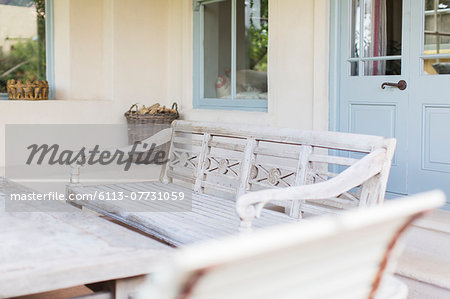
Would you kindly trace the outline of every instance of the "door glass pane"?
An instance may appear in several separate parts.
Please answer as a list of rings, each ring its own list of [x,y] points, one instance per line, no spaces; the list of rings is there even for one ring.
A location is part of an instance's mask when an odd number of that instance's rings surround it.
[[[381,75],[401,75],[401,62],[397,60],[389,60],[383,61],[382,57],[391,56],[398,56],[402,55],[402,0],[352,0],[351,11],[352,18],[351,23],[351,30],[352,34],[351,41],[351,58],[360,58],[364,63],[364,67],[363,74],[366,76]],[[357,67],[357,63],[352,63],[350,75],[354,76],[358,75]],[[368,61],[363,58],[379,57],[382,59],[375,61]]]
[[[45,1],[22,0],[20,1],[0,1],[0,93],[6,93],[6,82],[9,80],[33,81],[46,79],[46,47],[45,24]]]
[[[359,62],[350,62],[350,75],[353,76],[359,76]]]
[[[450,58],[445,58],[441,59],[424,59],[424,70],[425,74],[435,75],[438,74],[442,75],[445,74],[450,74]]]
[[[446,54],[450,53],[450,36],[440,36],[433,34],[425,34],[425,41],[424,54],[428,55],[431,54]]]
[[[445,16],[450,8],[450,0],[425,0],[425,31],[432,31],[441,30],[449,24]]]
[[[425,9],[424,16],[425,20],[424,43],[424,55],[450,54],[450,0],[425,0]],[[424,74],[449,74],[450,63],[449,63],[450,59],[444,57],[442,58],[424,59]]]
[[[267,69],[268,37],[269,28],[268,17],[268,0],[237,0],[236,17],[236,53],[237,57],[236,66],[236,98],[241,99],[267,99]]]
[[[204,98],[231,98],[231,86],[229,74],[231,67],[231,0],[204,5],[204,77],[203,81],[204,87]]]
[[[352,3],[352,13],[351,30],[352,34],[351,39],[351,58],[360,57],[361,37],[361,31],[360,33],[361,25],[361,13],[360,0],[353,0]]]
[[[364,64],[364,75],[366,76],[389,75],[401,75],[401,60],[378,60],[374,61],[366,61]]]
[[[397,55],[401,55],[402,45],[402,0],[365,0],[364,7],[364,57],[373,57]]]

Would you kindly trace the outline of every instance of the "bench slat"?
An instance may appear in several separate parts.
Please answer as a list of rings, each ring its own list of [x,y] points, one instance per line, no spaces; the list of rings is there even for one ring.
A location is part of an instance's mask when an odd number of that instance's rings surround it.
[[[237,125],[183,121],[176,121],[174,127],[176,131],[197,133],[201,134],[207,132],[213,135],[237,138],[245,138],[250,137],[259,140],[263,140],[274,141],[282,143],[296,143],[327,148],[347,150],[353,151],[368,152],[372,151],[374,147],[384,146],[385,138],[382,137],[356,134],[335,132],[328,132],[308,131],[286,128],[261,127],[242,124]]]
[[[81,204],[87,207],[114,218],[149,233],[155,234],[160,238],[173,245],[178,246],[190,243],[226,235],[237,233],[239,225],[239,218],[236,212],[234,201],[223,199],[208,195],[194,194],[190,189],[170,184],[165,185],[159,182],[142,182],[138,183],[107,185],[86,187],[72,188],[72,192],[83,193],[92,193],[96,191],[108,191],[112,190],[124,192],[134,192],[154,190],[158,190],[170,192],[175,191],[191,192],[192,200],[192,211],[172,213],[173,212],[139,212],[135,211],[123,212],[123,207],[114,203],[109,202],[86,202]],[[281,213],[265,210],[262,217],[255,222],[255,226],[257,229],[282,223],[287,223],[295,221],[295,220]],[[145,205],[150,203],[139,202],[130,202],[134,208]]]
[[[227,143],[218,141],[210,141],[209,144],[210,147],[213,147],[228,150],[242,152],[245,150],[245,146],[240,144]]]
[[[314,162],[323,162],[331,164],[341,165],[350,166],[354,164],[359,160],[357,159],[344,157],[338,156],[327,155],[311,154],[309,157],[309,161]]]

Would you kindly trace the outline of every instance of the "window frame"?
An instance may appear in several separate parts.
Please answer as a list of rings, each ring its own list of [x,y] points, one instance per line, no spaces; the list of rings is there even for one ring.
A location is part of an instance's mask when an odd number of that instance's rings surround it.
[[[253,111],[268,112],[268,99],[232,99],[206,98],[203,96],[204,90],[204,61],[203,32],[204,26],[203,22],[204,18],[204,5],[227,0],[193,0],[193,11],[194,15],[193,20],[193,29],[194,57],[193,61],[194,65],[193,80],[193,107],[201,109],[234,110]],[[236,10],[237,0],[230,0],[232,5],[231,36],[231,74],[232,94],[235,94],[236,84]]]
[[[54,99],[55,95],[54,86],[55,88],[54,79],[54,0],[45,0],[46,20],[45,28],[46,34],[46,74],[47,80],[49,84],[49,99]],[[7,93],[0,93],[0,100],[9,100]]]

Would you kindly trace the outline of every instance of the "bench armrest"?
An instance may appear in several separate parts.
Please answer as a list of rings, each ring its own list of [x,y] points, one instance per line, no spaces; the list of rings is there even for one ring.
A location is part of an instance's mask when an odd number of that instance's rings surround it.
[[[171,140],[172,132],[172,128],[169,128],[162,130],[144,140],[140,143],[135,145],[131,145],[124,147],[112,149],[99,149],[100,152],[106,151],[115,152],[120,151],[124,153],[128,153],[128,154],[132,152],[137,153],[148,151],[150,149],[147,147],[143,147],[144,144],[155,144],[155,146],[159,146],[165,144]],[[71,164],[70,184],[80,184],[80,169],[84,164],[78,160]],[[84,154],[82,158],[86,159],[86,154]]]
[[[383,167],[386,155],[386,149],[377,149],[351,166],[335,177],[326,181],[314,184],[278,189],[270,189],[247,193],[238,198],[236,208],[241,221],[241,228],[246,229],[251,229],[253,220],[261,215],[261,211],[266,204],[271,201],[300,200],[321,200],[336,197],[362,184],[374,176],[380,173]]]

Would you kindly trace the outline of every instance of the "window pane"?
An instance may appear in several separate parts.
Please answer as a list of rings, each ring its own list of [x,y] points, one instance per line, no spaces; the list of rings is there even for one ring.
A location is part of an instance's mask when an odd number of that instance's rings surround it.
[[[364,57],[373,57],[397,55],[401,55],[402,51],[402,0],[393,0],[389,1],[385,0],[364,0],[364,34],[363,38],[364,50]]]
[[[425,21],[424,44],[424,55],[442,54],[446,54],[450,53],[450,0],[425,0],[425,11],[424,15]],[[450,74],[450,58],[440,58],[438,59],[424,59],[424,74],[435,75]]]
[[[231,66],[231,1],[223,1],[210,4],[204,5],[204,90],[204,98],[231,98],[231,78],[230,74]]]
[[[236,48],[237,60],[236,65],[237,69],[236,76],[236,97],[239,99],[267,99],[267,68],[268,36],[269,29],[268,18],[268,0],[237,0],[236,33]]]
[[[424,59],[424,73],[430,75],[435,75],[439,74],[441,75],[446,74],[450,74],[450,60],[449,58],[445,58],[443,59]]]
[[[359,74],[359,62],[350,62],[350,75],[353,76],[358,76]]]
[[[443,54],[450,53],[450,0],[439,0],[439,4],[434,0],[426,0],[425,7],[425,37],[424,54]]]
[[[449,14],[450,6],[450,0],[440,0],[436,2],[435,0],[425,0],[425,31],[445,31],[445,27],[448,33],[448,26],[449,22],[447,17],[445,16]]]
[[[11,79],[20,80],[29,80],[33,81],[46,79],[46,53],[45,30],[45,0],[0,0],[0,93],[6,93],[6,81]]]
[[[375,61],[368,61],[364,62],[364,75],[366,76],[389,75],[401,75],[401,60],[379,60]]]
[[[360,28],[361,28],[360,24],[361,16],[360,17],[361,11],[360,0],[352,0],[352,17],[351,30],[352,34],[351,49],[351,57],[360,57],[360,43],[361,35]]]
[[[439,36],[430,34],[426,34],[425,37],[425,41],[424,54],[446,54],[450,53],[450,37],[444,36]]]

